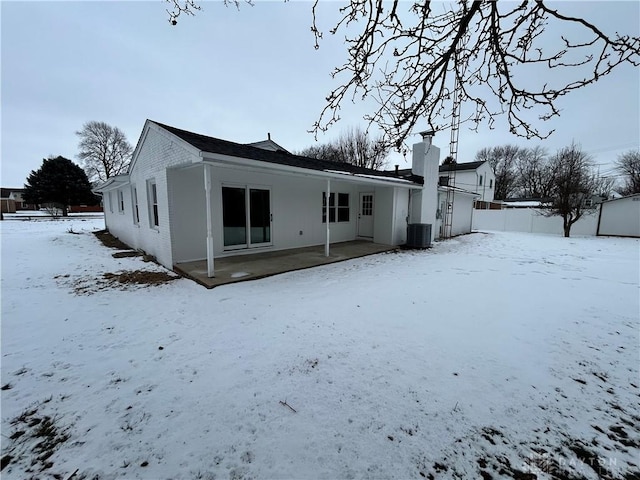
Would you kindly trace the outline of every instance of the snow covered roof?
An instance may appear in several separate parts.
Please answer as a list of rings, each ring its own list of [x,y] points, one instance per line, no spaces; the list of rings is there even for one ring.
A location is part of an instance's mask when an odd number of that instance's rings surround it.
[[[630,198],[634,198],[634,200],[639,201],[640,201],[640,193],[630,195],[617,197],[618,198],[613,198],[606,200],[605,200],[600,203],[607,203],[616,201],[620,200],[624,200]]]
[[[502,204],[507,207],[513,207],[517,208],[520,207],[540,207],[543,203],[542,201],[538,200],[524,200],[522,201],[503,201]]]

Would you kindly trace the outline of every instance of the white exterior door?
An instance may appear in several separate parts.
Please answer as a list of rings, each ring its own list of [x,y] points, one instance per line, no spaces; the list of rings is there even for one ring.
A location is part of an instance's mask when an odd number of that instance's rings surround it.
[[[360,193],[359,196],[358,225],[358,236],[373,238],[373,223],[374,201],[374,193]]]

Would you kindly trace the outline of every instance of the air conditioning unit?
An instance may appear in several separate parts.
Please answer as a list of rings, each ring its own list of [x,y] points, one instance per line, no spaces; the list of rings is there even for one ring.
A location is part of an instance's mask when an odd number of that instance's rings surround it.
[[[432,224],[409,224],[408,226],[406,247],[411,248],[431,248],[431,240]]]

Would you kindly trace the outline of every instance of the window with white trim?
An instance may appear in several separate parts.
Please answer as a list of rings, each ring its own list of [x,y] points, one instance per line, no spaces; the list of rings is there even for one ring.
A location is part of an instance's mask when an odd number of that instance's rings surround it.
[[[119,213],[124,213],[124,195],[123,190],[119,189],[117,192],[118,198],[118,209]]]
[[[329,194],[329,223],[342,222],[349,222],[350,216],[349,193],[334,193]],[[322,223],[326,223],[327,215],[327,205],[326,192],[323,192],[322,197],[322,203],[323,207],[322,212]],[[337,202],[335,201],[337,196]]]
[[[131,188],[132,202],[132,210],[134,226],[139,224],[139,208],[137,194],[137,189],[135,185],[134,184]]]
[[[483,184],[483,175],[479,175],[479,186],[482,186]]]
[[[149,220],[151,228],[155,228],[159,226],[158,203],[157,189],[157,185],[155,179],[147,180],[147,190],[149,210]]]
[[[109,210],[112,214],[113,212],[113,193],[111,190],[109,193],[108,191],[108,196]]]

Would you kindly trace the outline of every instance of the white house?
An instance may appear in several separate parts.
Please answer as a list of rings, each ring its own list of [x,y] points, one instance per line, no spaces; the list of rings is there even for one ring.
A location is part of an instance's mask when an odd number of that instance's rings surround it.
[[[442,165],[439,167],[440,181],[440,185],[449,185],[449,178],[450,172],[455,171],[455,182],[454,186],[464,190],[473,192],[478,194],[477,200],[481,201],[490,202],[494,200],[495,186],[495,175],[488,161],[475,161],[477,162],[459,163]]]
[[[409,175],[367,169],[350,165],[292,155],[271,140],[245,145],[197,134],[147,120],[133,155],[128,174],[111,178],[97,189],[103,196],[106,227],[115,236],[132,247],[154,256],[169,269],[178,263],[206,259],[208,276],[215,276],[215,258],[228,256],[325,244],[325,254],[329,255],[331,243],[363,239],[382,244],[399,245],[406,243],[407,223],[436,224],[439,148],[431,144],[431,134],[424,132],[422,141],[414,145],[412,170]]]
[[[597,235],[623,236],[632,237],[640,237],[640,193],[633,195],[605,201],[601,203],[597,227]]]

